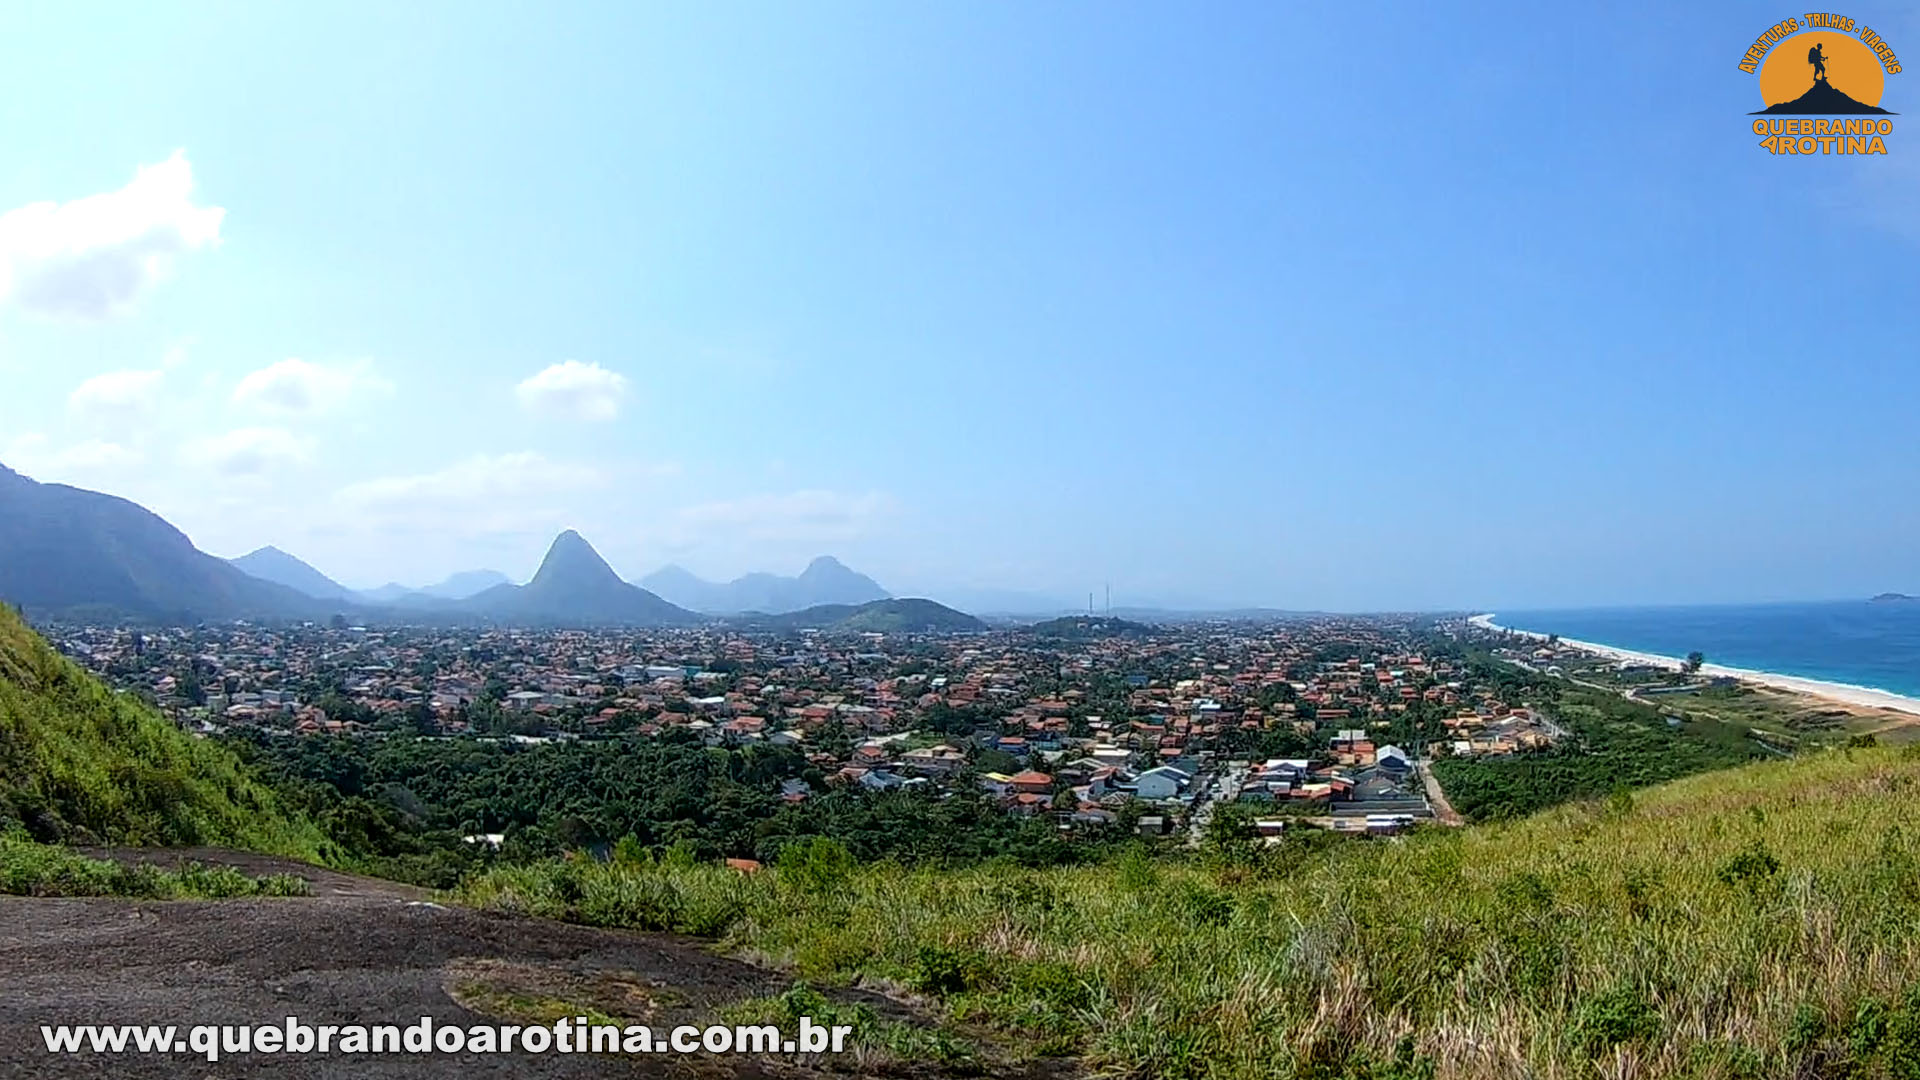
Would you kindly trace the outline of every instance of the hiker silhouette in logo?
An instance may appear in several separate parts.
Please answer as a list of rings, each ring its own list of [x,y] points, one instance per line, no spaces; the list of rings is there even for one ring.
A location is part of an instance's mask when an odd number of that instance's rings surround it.
[[[1820,43],[1815,43],[1809,51],[1808,62],[1814,66],[1814,74],[1816,82],[1827,81],[1825,62],[1826,58],[1824,54]]]

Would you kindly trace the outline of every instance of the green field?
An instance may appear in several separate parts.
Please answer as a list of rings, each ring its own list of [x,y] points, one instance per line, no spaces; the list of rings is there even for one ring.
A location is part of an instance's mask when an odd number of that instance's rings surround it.
[[[771,872],[745,877],[714,866],[636,860],[610,865],[575,860],[496,870],[470,883],[463,898],[484,907],[611,925],[716,935],[730,949],[820,982],[879,981],[934,998],[954,1023],[1016,1033],[1037,1053],[1079,1054],[1092,1066],[1166,1077],[1920,1076],[1920,754],[1876,749],[1835,751],[1692,777],[1633,795],[1571,804],[1511,823],[1423,832],[1398,841],[1215,850],[1179,864],[1130,855],[1096,867],[1022,869],[1000,864],[950,871],[855,865],[816,845]]]

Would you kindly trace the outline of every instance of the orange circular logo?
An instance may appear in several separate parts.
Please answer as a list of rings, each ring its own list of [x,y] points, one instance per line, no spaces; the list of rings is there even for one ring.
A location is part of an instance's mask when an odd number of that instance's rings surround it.
[[[1880,58],[1856,37],[1829,30],[1815,30],[1783,39],[1768,54],[1758,76],[1759,88],[1767,106],[1761,113],[1802,115],[1833,114],[1886,114],[1879,106],[1886,81]]]

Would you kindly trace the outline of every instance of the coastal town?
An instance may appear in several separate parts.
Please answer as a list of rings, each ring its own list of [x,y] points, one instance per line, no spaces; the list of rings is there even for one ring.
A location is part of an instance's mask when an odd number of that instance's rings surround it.
[[[838,786],[872,792],[982,790],[1012,815],[1053,820],[1062,831],[1126,829],[1148,837],[1201,831],[1218,804],[1244,803],[1263,836],[1303,827],[1390,834],[1427,821],[1456,822],[1426,764],[1433,757],[1505,756],[1546,747],[1564,734],[1526,695],[1473,676],[1458,639],[1471,629],[1456,621],[1339,618],[1152,626],[1090,616],[972,634],[769,634],[730,629],[583,631],[242,624],[152,631],[68,626],[51,633],[61,650],[200,735],[248,731],[288,738],[426,737],[539,743],[682,739],[722,748],[782,747],[802,755],[816,781],[783,777],[780,798],[797,803]]]

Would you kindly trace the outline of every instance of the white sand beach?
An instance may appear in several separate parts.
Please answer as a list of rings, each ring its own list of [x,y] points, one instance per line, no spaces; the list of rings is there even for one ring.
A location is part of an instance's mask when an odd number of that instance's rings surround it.
[[[1864,708],[1884,709],[1920,715],[1920,699],[1873,688],[1739,668],[1709,663],[1702,666],[1700,673],[1711,676],[1724,676],[1779,690],[1821,698],[1840,704]],[[1679,669],[1683,662],[1680,658],[1657,655],[1561,637],[1560,644],[1617,660],[1628,660],[1670,669]],[[1472,625],[1487,629],[1504,631],[1544,641],[1547,634],[1500,626],[1494,620],[1496,616],[1490,613],[1473,616],[1469,621]]]

